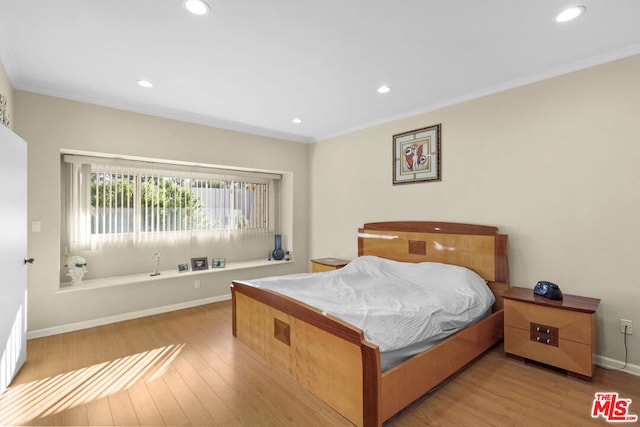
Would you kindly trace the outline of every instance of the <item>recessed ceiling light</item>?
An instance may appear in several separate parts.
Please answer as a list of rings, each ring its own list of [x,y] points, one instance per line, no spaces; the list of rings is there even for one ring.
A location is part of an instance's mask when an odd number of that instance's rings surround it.
[[[145,88],[152,88],[154,84],[147,80],[138,80],[138,85]]]
[[[570,21],[578,17],[587,11],[585,6],[575,6],[566,9],[556,16],[555,20],[560,23]]]
[[[184,0],[184,7],[190,12],[196,15],[204,15],[208,13],[210,9],[209,5],[205,1],[201,0]]]
[[[389,86],[383,85],[384,86],[380,86],[377,90],[377,92],[382,94],[387,93],[391,91],[391,88]]]
[[[298,124],[302,123],[302,119],[298,118],[294,118],[292,121],[292,123],[297,124]]]

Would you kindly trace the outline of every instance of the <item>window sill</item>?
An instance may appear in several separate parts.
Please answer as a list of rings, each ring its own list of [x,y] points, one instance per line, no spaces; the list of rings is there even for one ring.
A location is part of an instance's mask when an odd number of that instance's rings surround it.
[[[177,270],[162,270],[159,275],[153,276],[149,273],[143,273],[128,275],[116,276],[104,278],[85,280],[81,284],[72,286],[70,282],[62,282],[58,291],[55,292],[58,294],[69,293],[87,290],[112,287],[177,278],[179,277],[196,276],[207,274],[214,274],[232,270],[238,270],[265,267],[287,263],[293,263],[293,260],[289,261],[248,260],[244,261],[227,263],[225,267],[221,268],[211,268],[204,270],[178,272]]]

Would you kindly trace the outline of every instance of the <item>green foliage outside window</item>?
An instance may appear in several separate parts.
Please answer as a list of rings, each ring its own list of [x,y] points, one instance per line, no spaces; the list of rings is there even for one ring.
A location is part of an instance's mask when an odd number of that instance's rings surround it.
[[[192,180],[187,179],[159,177],[141,177],[140,205],[142,226],[141,231],[170,231],[208,228],[209,222],[198,197],[192,191]],[[135,176],[93,173],[91,185],[91,204],[93,216],[92,221],[94,233],[104,234],[107,230],[114,233],[132,232],[136,193],[135,189],[136,181]]]

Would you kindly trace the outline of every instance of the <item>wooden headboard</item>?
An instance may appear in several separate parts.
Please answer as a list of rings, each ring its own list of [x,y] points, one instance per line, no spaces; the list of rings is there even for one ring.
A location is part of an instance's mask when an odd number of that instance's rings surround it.
[[[472,270],[488,281],[497,298],[509,285],[507,235],[499,234],[497,227],[478,225],[442,222],[405,221],[407,222],[386,222],[368,223],[358,230],[358,256],[373,255],[384,258],[407,262],[438,262],[462,266]],[[501,298],[498,302],[496,308],[501,308]]]

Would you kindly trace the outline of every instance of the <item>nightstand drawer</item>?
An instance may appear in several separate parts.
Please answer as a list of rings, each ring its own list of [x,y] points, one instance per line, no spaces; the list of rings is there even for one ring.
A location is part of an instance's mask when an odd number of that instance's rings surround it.
[[[532,324],[555,329],[560,339],[564,339],[586,344],[592,342],[592,324],[593,316],[588,313],[584,313],[541,306],[518,301],[508,300],[504,300],[504,313],[505,325],[511,326],[522,329],[527,332],[531,331]]]
[[[559,337],[559,332],[558,328],[548,326],[534,323],[530,323],[530,340],[536,342],[554,346],[558,347]]]
[[[554,366],[586,376],[591,378],[593,371],[593,350],[590,345],[562,339],[556,339],[556,345],[549,344],[532,340],[530,331],[505,325],[504,332],[504,352],[525,358],[529,358],[550,365]]]

